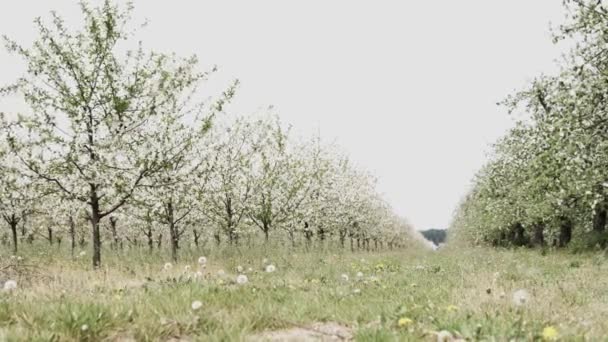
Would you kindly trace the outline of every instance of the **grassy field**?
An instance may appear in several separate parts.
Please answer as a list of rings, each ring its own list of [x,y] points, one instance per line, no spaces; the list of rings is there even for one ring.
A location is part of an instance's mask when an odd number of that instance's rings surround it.
[[[210,253],[202,278],[196,276],[198,254],[183,255],[182,262],[168,266],[164,256],[130,251],[112,256],[107,250],[102,271],[90,270],[88,254],[73,260],[59,252],[23,254],[21,261],[3,251],[0,265],[2,282],[14,277],[17,282],[16,290],[0,292],[0,340],[109,341],[171,340],[196,341],[283,340],[293,335],[303,340],[313,339],[307,332],[321,331],[322,339],[372,341],[436,340],[440,333],[448,340],[464,339],[469,340],[601,340],[608,336],[608,263],[605,254],[575,255],[553,252],[543,255],[537,250],[500,251],[479,249],[460,251],[447,249],[439,251],[399,251],[379,253],[285,252],[266,253],[262,250]],[[249,280],[244,284],[236,284],[239,265]],[[277,268],[271,273],[265,271],[264,259]],[[195,301],[200,301],[200,308],[192,309]]]

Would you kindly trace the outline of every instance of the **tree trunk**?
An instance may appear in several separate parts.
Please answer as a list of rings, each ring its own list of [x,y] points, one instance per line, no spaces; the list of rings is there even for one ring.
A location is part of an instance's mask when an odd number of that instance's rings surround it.
[[[178,259],[179,239],[179,234],[177,230],[178,229],[176,225],[173,204],[170,198],[166,205],[166,215],[167,215],[166,219],[169,226],[170,240],[171,252],[172,260],[176,263]]]
[[[567,218],[563,217],[562,219],[561,217],[560,229],[558,245],[559,247],[563,247],[567,246],[571,239],[572,235],[572,222]]]
[[[53,244],[53,231],[51,227],[47,227],[48,237],[49,244],[52,246]]]
[[[295,235],[293,230],[289,230],[289,235],[291,243],[292,248],[295,248],[296,247],[295,240]]]
[[[265,238],[265,243],[268,244],[269,242],[269,232],[270,228],[268,223],[267,222],[263,222],[263,230]]]
[[[75,251],[76,243],[76,239],[75,224],[74,220],[72,216],[69,216],[69,231],[71,242],[71,255],[73,259]]]
[[[193,229],[193,234],[195,247],[198,249],[199,247],[199,241],[200,235],[199,235],[197,230],[195,229]]]
[[[512,243],[513,242],[515,246],[522,246],[526,245],[525,231],[523,225],[520,223],[516,223],[513,228],[513,233],[514,235]]]
[[[117,223],[118,219],[115,217],[111,216],[109,219],[110,223],[110,227],[113,240],[112,244],[112,248],[116,250],[119,246],[119,238],[117,232]]]
[[[543,246],[545,245],[544,236],[544,224],[540,223],[538,223],[533,226],[534,232],[532,242],[533,247],[534,246]]]
[[[99,204],[99,199],[96,190],[96,185],[91,183],[90,186],[90,220],[92,228],[92,234],[93,252],[92,259],[93,267],[97,269],[101,266],[101,246],[100,225],[101,214]]]
[[[13,254],[16,254],[18,251],[17,227],[19,220],[14,214],[12,215],[11,215],[7,221],[10,227],[12,235],[13,249]]]
[[[596,209],[593,219],[593,231],[596,232],[601,233],[605,231],[605,228],[607,220],[607,211],[605,205],[601,204]]]

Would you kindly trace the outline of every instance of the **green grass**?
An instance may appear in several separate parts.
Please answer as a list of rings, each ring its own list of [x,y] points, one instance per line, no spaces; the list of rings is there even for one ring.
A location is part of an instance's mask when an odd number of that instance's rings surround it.
[[[461,251],[447,249],[439,252],[399,251],[376,253],[286,252],[254,250],[210,253],[204,280],[192,280],[184,270],[186,265],[197,271],[197,253],[189,252],[169,271],[163,271],[164,255],[128,251],[112,256],[110,251],[105,251],[104,268],[98,271],[90,270],[88,257],[72,259],[60,252],[26,253],[20,265],[36,266],[18,278],[19,286],[16,291],[0,294],[0,340],[31,341],[164,340],[177,339],[209,341],[242,340],[253,334],[322,322],[335,322],[350,328],[357,341],[373,341],[436,340],[435,333],[442,330],[470,340],[541,340],[544,327],[553,326],[563,340],[601,340],[608,335],[608,262],[603,254],[572,255],[559,252],[545,254],[530,250],[500,251],[479,248]],[[530,294],[530,301],[521,307],[512,302],[512,293],[523,288]],[[234,282],[239,264],[248,271],[249,283],[240,286]],[[262,261],[265,257],[278,267],[275,273],[264,273]],[[400,318],[408,318],[413,322],[401,328],[397,323]],[[190,304],[199,299],[204,305],[194,312]],[[7,263],[7,253],[2,253],[2,262]],[[340,278],[343,273],[348,274],[348,282]],[[357,279],[356,272],[363,272],[363,278]],[[225,276],[217,275],[220,269],[225,270]]]

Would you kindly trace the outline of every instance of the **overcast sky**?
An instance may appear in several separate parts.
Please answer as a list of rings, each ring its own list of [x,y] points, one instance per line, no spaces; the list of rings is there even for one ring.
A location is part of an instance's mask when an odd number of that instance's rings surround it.
[[[398,213],[406,217],[419,229],[447,227],[457,203],[466,192],[474,174],[484,162],[490,145],[511,125],[511,118],[495,103],[540,73],[554,71],[553,61],[559,57],[561,48],[551,44],[548,23],[560,24],[563,13],[560,0],[515,0],[355,1],[351,0],[263,1],[202,1],[198,0],[164,1],[135,0],[136,18],[149,18],[150,24],[140,35],[147,47],[184,55],[197,54],[205,65],[217,64],[220,68],[219,84],[238,77],[242,83],[232,110],[243,115],[273,104],[285,122],[292,123],[297,134],[306,135],[319,130],[326,141],[336,141],[357,163],[373,172],[379,179],[380,190]],[[0,15],[0,32],[27,44],[35,37],[32,19],[54,9],[76,24],[79,12],[73,0],[21,0],[4,3]],[[1,51],[0,85],[13,80],[23,69],[18,60]],[[0,111],[11,111],[18,105],[5,99],[0,104]]]

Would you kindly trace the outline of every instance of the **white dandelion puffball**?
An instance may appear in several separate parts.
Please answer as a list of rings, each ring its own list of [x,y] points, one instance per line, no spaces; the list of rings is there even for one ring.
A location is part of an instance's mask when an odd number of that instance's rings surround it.
[[[361,272],[357,272],[356,276],[358,277],[356,278],[362,278],[363,277],[363,273]]]
[[[437,333],[437,342],[449,342],[453,341],[453,336],[449,331],[443,330]]]
[[[90,327],[86,324],[83,324],[81,327],[81,331],[87,331],[89,328]]]
[[[266,258],[265,257],[262,261],[263,264],[265,265],[269,263],[269,260]]]
[[[512,300],[515,305],[520,306],[524,305],[528,302],[530,298],[529,294],[526,290],[522,289],[521,289],[514,292]]]
[[[204,266],[205,266],[207,262],[207,258],[203,256],[202,256],[198,258],[198,261],[199,265]]]
[[[349,281],[349,276],[346,274],[341,274],[341,277],[342,281],[347,282]]]
[[[4,283],[3,288],[3,290],[9,292],[7,291],[12,291],[16,289],[17,287],[17,282],[14,280],[8,280]]]
[[[164,270],[166,271],[170,270],[173,266],[171,263],[165,263],[163,267]]]
[[[238,273],[242,273],[244,271],[243,267],[239,265],[236,269]]]
[[[246,275],[242,274],[241,274],[237,276],[236,280],[237,284],[242,285],[247,283],[248,281],[248,277]]]
[[[197,301],[193,301],[191,305],[192,310],[196,311],[200,309],[203,305],[201,301],[195,300]]]
[[[265,270],[267,273],[271,273],[276,271],[276,267],[272,264],[266,266]]]
[[[190,265],[186,265],[184,268],[185,272],[189,272],[191,270],[191,266]]]

